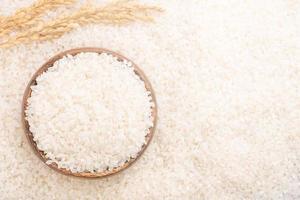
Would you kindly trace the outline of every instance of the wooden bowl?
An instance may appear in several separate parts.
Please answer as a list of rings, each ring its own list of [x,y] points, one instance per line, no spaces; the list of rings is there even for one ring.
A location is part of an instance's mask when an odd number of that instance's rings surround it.
[[[149,144],[153,136],[155,130],[157,118],[157,105],[155,95],[150,83],[147,78],[139,67],[133,62],[129,59],[115,52],[106,49],[100,48],[86,47],[88,48],[80,48],[68,50],[60,53],[53,57],[44,64],[37,71],[33,76],[27,86],[23,97],[22,108],[22,120],[25,133],[29,141],[31,146],[35,152],[38,157],[48,166],[53,169],[63,174],[68,175],[79,177],[92,178],[97,178],[112,175],[125,169],[137,160],[142,154],[145,150]],[[145,137],[145,144],[141,148],[141,149],[138,153],[136,158],[131,158],[122,165],[118,167],[108,170],[101,172],[88,172],[90,171],[75,173],[71,172],[69,169],[59,168],[56,163],[46,164],[47,159],[44,152],[38,149],[36,142],[33,139],[33,135],[29,129],[30,125],[26,119],[25,111],[28,104],[27,101],[30,96],[32,91],[31,86],[36,84],[36,78],[44,72],[50,67],[52,67],[55,62],[60,59],[67,55],[75,55],[82,52],[86,52],[107,53],[117,57],[119,61],[126,60],[132,62],[134,68],[134,72],[144,81],[146,89],[150,92],[154,105],[152,109],[153,125],[149,132]]]

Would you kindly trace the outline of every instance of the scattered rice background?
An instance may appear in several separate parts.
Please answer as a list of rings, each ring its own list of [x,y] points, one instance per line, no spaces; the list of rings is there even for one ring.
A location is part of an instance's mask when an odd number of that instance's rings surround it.
[[[167,1],[151,1],[162,6],[167,11],[158,17],[156,24],[136,24],[125,27],[89,26],[75,31],[56,41],[17,47],[9,50],[0,50],[0,195],[0,199],[178,199],[300,199],[300,42],[300,2],[295,0],[248,0],[244,1],[228,0],[221,1],[201,0],[180,1],[169,0]],[[126,55],[140,65],[150,80],[156,92],[159,111],[158,127],[152,142],[141,159],[124,172],[112,177],[92,181],[63,176],[45,166],[32,152],[21,127],[21,101],[25,87],[33,73],[50,57],[60,51],[80,46],[95,46],[108,48]],[[10,1],[4,0],[1,4],[1,11],[28,5],[29,1]]]

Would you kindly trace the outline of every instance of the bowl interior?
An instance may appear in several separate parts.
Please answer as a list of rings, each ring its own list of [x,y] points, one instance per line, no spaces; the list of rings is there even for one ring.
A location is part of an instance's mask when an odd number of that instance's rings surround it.
[[[133,62],[129,59],[115,52],[106,49],[100,48],[89,47],[87,48],[80,48],[68,50],[60,53],[56,55],[49,60],[38,69],[31,79],[26,88],[23,99],[22,106],[22,119],[25,132],[26,136],[28,139],[32,148],[37,155],[46,165],[55,170],[61,173],[66,175],[70,175],[78,177],[93,178],[102,177],[114,174],[123,170],[130,166],[133,163],[140,157],[149,144],[153,136],[155,130],[157,118],[157,105],[155,95],[151,85],[149,81],[140,68]],[[31,96],[31,86],[36,84],[36,78],[44,72],[50,67],[52,67],[55,62],[60,59],[67,55],[75,55],[84,52],[107,53],[118,58],[119,61],[126,60],[130,61],[133,65],[135,73],[144,81],[146,89],[150,92],[154,105],[152,108],[153,126],[149,129],[149,133],[145,137],[145,144],[141,148],[141,149],[138,153],[136,158],[131,158],[122,165],[114,168],[110,170],[106,170],[102,172],[90,172],[88,171],[84,172],[74,173],[67,169],[63,168],[59,168],[56,163],[46,164],[47,159],[44,152],[38,149],[36,142],[33,139],[33,135],[29,129],[29,124],[26,118],[25,110],[28,104],[27,103],[28,98]]]

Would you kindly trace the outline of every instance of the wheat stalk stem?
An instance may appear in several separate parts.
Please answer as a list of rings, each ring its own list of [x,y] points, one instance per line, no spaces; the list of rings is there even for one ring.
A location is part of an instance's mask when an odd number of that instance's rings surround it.
[[[76,0],[38,0],[37,2],[30,6],[25,8],[22,8],[18,10],[11,16],[6,17],[2,16],[0,18],[0,37],[3,37],[9,35],[12,31],[22,29],[33,26],[39,22],[40,20],[41,22],[40,16],[46,12],[46,11],[53,10],[63,5],[70,5],[76,2],[74,1]]]
[[[67,32],[69,32],[79,26],[90,24],[100,23],[105,24],[111,24],[120,25],[139,20],[139,21],[152,22],[153,18],[150,14],[154,12],[160,12],[162,11],[159,7],[142,5],[135,1],[127,0],[123,0],[121,1],[113,2],[101,7],[94,7],[90,5],[83,6],[79,10],[74,13],[70,15],[61,17],[40,25],[38,26],[31,27],[25,31],[17,33],[15,36],[10,37],[4,42],[0,44],[0,48],[5,48],[13,46],[22,43],[29,43],[33,41],[41,41],[57,39]]]

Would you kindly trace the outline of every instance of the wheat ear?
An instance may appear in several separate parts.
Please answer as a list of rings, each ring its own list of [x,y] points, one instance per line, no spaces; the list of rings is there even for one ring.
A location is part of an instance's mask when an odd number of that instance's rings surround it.
[[[57,8],[63,5],[69,5],[75,3],[75,0],[38,0],[37,2],[30,6],[25,8],[22,8],[18,10],[11,16],[6,17],[2,16],[0,16],[0,37],[3,37],[9,35],[12,31],[22,29],[33,26],[40,20],[39,17],[47,11],[56,9]]]
[[[0,44],[0,48],[10,47],[22,43],[28,43],[34,41],[42,41],[55,39],[60,37],[64,34],[71,31],[75,28],[83,25],[99,23],[106,24],[113,24],[120,25],[139,20],[148,22],[153,21],[153,17],[150,14],[153,12],[160,12],[163,10],[154,6],[141,5],[135,1],[124,0],[122,1],[112,2],[105,6],[101,7],[83,6],[76,12],[68,16],[61,17],[52,21],[46,23],[42,25],[30,28],[27,31],[19,33],[17,35],[10,38],[4,43]]]

